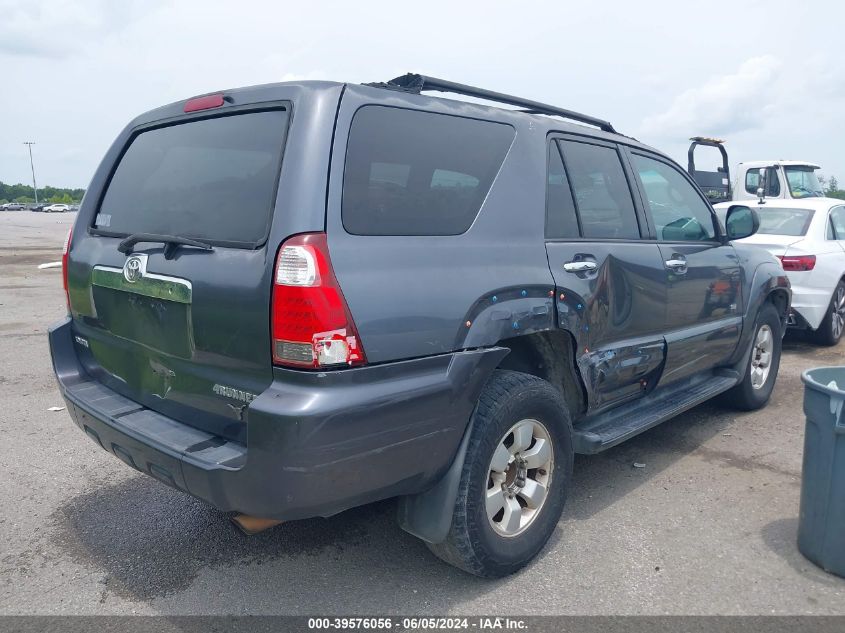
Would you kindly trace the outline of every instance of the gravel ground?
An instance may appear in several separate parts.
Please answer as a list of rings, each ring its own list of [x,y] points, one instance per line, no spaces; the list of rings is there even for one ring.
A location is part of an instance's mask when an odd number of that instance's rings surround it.
[[[773,401],[762,411],[742,415],[714,404],[703,405],[608,452],[576,460],[574,489],[554,537],[542,555],[520,575],[490,582],[465,575],[432,557],[422,543],[397,528],[392,501],[359,508],[334,517],[285,524],[252,538],[235,531],[226,515],[134,471],[96,447],[72,424],[66,411],[47,411],[63,404],[54,383],[46,339],[46,328],[65,312],[60,270],[37,270],[38,263],[59,260],[62,242],[75,215],[0,212],[0,497],[0,614],[502,614],[845,614],[845,580],[824,573],[803,558],[795,548],[803,431],[801,370],[814,366],[842,363],[845,344],[826,350],[788,337]]]

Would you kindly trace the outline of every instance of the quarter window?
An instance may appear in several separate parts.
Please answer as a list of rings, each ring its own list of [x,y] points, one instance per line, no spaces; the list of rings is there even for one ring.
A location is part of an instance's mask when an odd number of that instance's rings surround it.
[[[342,222],[348,232],[361,235],[455,235],[465,232],[474,221],[514,138],[514,129],[505,124],[440,114],[380,106],[364,106],[355,115],[350,129],[345,165],[342,201]]]
[[[614,148],[571,141],[560,141],[565,163],[581,225],[583,238],[638,239],[640,235],[631,193],[618,152]]]
[[[678,170],[666,163],[633,153],[633,163],[643,189],[658,239],[665,241],[706,241],[715,239],[715,231],[712,212],[693,186]]]

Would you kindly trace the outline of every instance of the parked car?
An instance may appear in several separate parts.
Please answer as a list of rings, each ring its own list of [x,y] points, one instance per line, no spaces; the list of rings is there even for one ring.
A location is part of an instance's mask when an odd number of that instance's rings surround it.
[[[372,85],[296,82],[232,90],[158,108],[138,118],[121,133],[96,172],[65,249],[64,268],[69,317],[49,331],[54,368],[71,417],[90,439],[134,468],[225,510],[278,521],[330,515],[377,500],[399,496],[399,523],[445,560],[480,577],[516,572],[541,550],[557,524],[571,485],[574,453],[598,453],[720,394],[744,410],[765,406],[775,382],[791,289],[778,260],[764,250],[732,241],[755,233],[758,213],[744,205],[731,207],[722,232],[712,207],[684,170],[663,154],[615,131],[606,121],[528,100],[416,75]],[[509,103],[526,112],[422,95],[432,89]]]
[[[834,345],[841,339],[845,325],[845,201],[831,198],[814,197],[800,200],[758,202],[750,205],[759,211],[761,222],[758,232],[742,242],[763,247],[780,259],[791,283],[793,298],[788,324],[792,328],[807,330],[819,344]],[[727,213],[728,204],[720,204],[715,207],[721,219]]]
[[[2,205],[2,209],[8,211],[17,210],[21,210],[25,208],[23,203],[11,202],[10,203],[6,203]]]
[[[43,211],[47,213],[60,212],[65,212],[70,211],[70,206],[66,204],[59,203],[53,204],[44,207]]]

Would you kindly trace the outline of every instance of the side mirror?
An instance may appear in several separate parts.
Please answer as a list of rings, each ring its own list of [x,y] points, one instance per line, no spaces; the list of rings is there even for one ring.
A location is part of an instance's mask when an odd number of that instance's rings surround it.
[[[736,240],[748,237],[756,233],[760,225],[760,220],[759,213],[755,209],[742,205],[733,205],[728,209],[725,221],[726,236],[727,240]]]

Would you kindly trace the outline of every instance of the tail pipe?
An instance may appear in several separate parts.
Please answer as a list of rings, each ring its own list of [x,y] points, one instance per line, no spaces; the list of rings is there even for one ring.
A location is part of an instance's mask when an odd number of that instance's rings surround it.
[[[241,531],[247,535],[255,535],[284,522],[280,520],[263,518],[242,514],[238,514],[231,517],[232,523]]]

